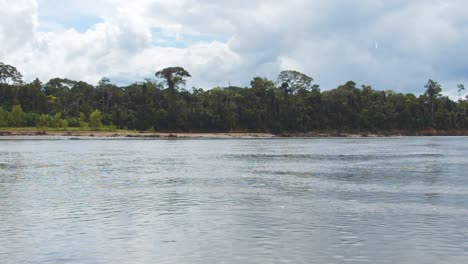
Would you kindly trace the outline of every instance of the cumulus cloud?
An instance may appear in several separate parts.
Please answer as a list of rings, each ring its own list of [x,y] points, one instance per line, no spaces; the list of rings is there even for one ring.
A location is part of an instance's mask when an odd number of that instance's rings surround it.
[[[468,38],[467,17],[463,12],[468,6],[463,0],[446,0],[379,1],[371,0],[344,1],[294,0],[286,2],[270,0],[245,0],[229,1],[203,0],[145,0],[123,1],[98,0],[90,1],[19,0],[14,2],[0,0],[0,40],[3,44],[0,53],[0,61],[16,65],[27,78],[39,77],[44,80],[57,76],[84,80],[94,83],[103,75],[122,82],[136,81],[151,76],[157,70],[167,66],[179,65],[187,68],[194,76],[188,85],[201,87],[224,86],[228,81],[237,85],[246,85],[256,75],[275,79],[280,70],[295,69],[312,76],[325,90],[350,80],[363,84],[370,84],[379,89],[392,89],[402,92],[421,93],[425,82],[430,78],[440,81],[449,95],[456,96],[456,82],[466,82],[468,54],[464,48]],[[97,19],[85,30],[79,30],[79,24],[89,17]]]
[[[2,47],[0,50],[0,55],[2,58],[6,56],[11,52],[23,47],[35,38],[35,28],[37,25],[37,3],[32,0],[20,0],[16,1],[0,0],[0,43],[2,43]]]

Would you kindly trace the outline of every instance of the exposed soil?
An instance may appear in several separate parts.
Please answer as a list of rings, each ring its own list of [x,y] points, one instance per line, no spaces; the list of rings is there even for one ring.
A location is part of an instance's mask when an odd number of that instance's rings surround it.
[[[151,138],[174,139],[222,139],[237,138],[241,139],[266,138],[297,138],[320,137],[381,137],[404,136],[468,136],[468,130],[447,130],[425,129],[423,130],[410,131],[404,130],[397,130],[377,132],[354,132],[332,131],[291,132],[285,132],[280,134],[264,133],[234,133],[230,132],[224,133],[192,133],[184,132],[180,133],[172,132],[115,132],[93,131],[34,131],[0,131],[0,136],[9,137],[26,137],[37,138],[42,136],[55,137],[64,137],[76,139],[92,137],[101,138]]]

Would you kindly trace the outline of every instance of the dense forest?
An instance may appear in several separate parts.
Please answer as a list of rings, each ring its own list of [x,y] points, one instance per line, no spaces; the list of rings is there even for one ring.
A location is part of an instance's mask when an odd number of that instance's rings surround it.
[[[300,132],[318,130],[356,130],[363,131],[414,130],[429,128],[444,129],[468,129],[468,96],[456,102],[441,94],[442,87],[435,81],[431,80],[421,86],[421,95],[396,93],[390,90],[380,91],[365,85],[358,87],[355,82],[349,81],[332,90],[321,91],[319,85],[313,84],[313,78],[296,71],[282,71],[276,81],[260,77],[253,78],[249,87],[218,87],[206,90],[200,88],[184,89],[185,81],[192,76],[182,67],[172,67],[156,72],[155,79],[149,79],[122,87],[115,85],[107,78],[102,78],[96,86],[80,81],[56,78],[44,83],[37,79],[29,83],[23,82],[21,73],[13,66],[0,63],[0,127],[80,127],[84,129],[98,129],[103,126],[124,129],[167,131],[225,131],[278,132],[293,131]],[[465,92],[464,85],[458,85],[460,94]]]

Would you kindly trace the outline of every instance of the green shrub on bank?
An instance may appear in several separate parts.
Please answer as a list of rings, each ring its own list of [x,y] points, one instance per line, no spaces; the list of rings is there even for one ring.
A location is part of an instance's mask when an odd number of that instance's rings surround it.
[[[64,119],[62,119],[62,114],[60,113],[56,113],[52,118],[52,122],[51,127],[58,128],[63,128],[68,127],[68,121]]]
[[[41,128],[47,127],[54,128],[67,128],[68,126],[68,121],[62,118],[62,117],[61,113],[56,113],[56,114],[52,116],[43,114],[39,116],[36,120],[36,127]]]
[[[84,113],[80,112],[79,123],[79,127],[80,127],[84,129],[89,129],[89,124],[90,123],[86,122],[86,115]]]
[[[24,113],[23,116],[23,126],[25,126],[30,127],[35,126],[36,122],[39,117],[39,114],[35,113]]]
[[[108,130],[113,132],[117,130],[117,127],[112,123],[110,123],[109,127],[108,125]]]
[[[101,111],[97,110],[95,110],[90,114],[89,123],[90,128],[94,130],[97,130],[103,126],[102,121],[102,115]]]
[[[9,115],[9,125],[11,126],[20,127],[25,125],[24,118],[24,113],[22,109],[21,105],[14,105]]]
[[[0,127],[7,127],[8,125],[8,117],[9,115],[8,111],[4,110],[3,107],[0,107]]]
[[[66,120],[68,122],[68,126],[71,127],[80,127],[80,122],[79,118],[73,117],[67,117]]]
[[[36,127],[40,128],[41,127],[49,127],[50,123],[51,123],[51,119],[49,115],[48,115],[43,114],[39,116],[39,117],[36,121]]]

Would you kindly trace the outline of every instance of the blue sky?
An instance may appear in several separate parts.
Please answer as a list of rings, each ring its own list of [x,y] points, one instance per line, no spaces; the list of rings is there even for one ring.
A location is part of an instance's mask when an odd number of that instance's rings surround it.
[[[39,17],[40,25],[43,25],[37,29],[41,31],[47,31],[51,29],[46,26],[54,25],[58,27],[62,27],[65,29],[74,29],[80,32],[85,32],[90,29],[96,24],[102,22],[102,18],[91,16],[83,16],[57,17],[44,15]]]
[[[446,94],[457,98],[456,83],[467,83],[468,53],[465,47],[468,42],[468,18],[463,10],[468,10],[468,2],[457,0],[428,0],[392,1],[366,0],[347,1],[293,0],[287,2],[270,0],[239,0],[235,1],[195,0],[138,0],[130,1],[116,0],[70,1],[48,0],[0,0],[0,39],[4,47],[0,54],[0,61],[17,66],[28,80],[37,77],[45,81],[54,77],[63,77],[96,83],[103,75],[122,83],[137,81],[153,76],[155,71],[168,66],[179,65],[185,67],[194,76],[187,85],[206,88],[225,86],[228,82],[245,87],[253,77],[260,75],[274,80],[281,70],[294,69],[308,74],[326,91],[352,79],[359,84],[368,84],[382,90],[391,89],[401,92],[422,93],[425,82],[430,78],[441,82]]]

